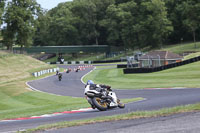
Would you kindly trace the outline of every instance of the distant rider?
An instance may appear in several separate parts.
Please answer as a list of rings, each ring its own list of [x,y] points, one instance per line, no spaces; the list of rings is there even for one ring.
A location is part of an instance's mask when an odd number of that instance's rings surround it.
[[[56,70],[56,75],[60,74],[59,73],[59,70]]]
[[[58,78],[60,82],[62,78],[62,74],[60,73],[58,73]]]

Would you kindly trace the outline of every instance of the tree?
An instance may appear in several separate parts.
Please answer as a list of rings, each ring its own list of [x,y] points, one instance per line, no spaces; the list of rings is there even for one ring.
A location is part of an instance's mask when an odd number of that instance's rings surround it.
[[[13,0],[9,2],[8,1],[8,6],[7,6],[5,15],[4,16],[5,22],[7,25],[4,36],[6,38],[8,38],[8,35],[12,34],[10,40],[12,40],[14,41],[16,37],[16,41],[13,43],[19,44],[21,47],[21,51],[24,46],[27,47],[31,45],[32,43],[32,39],[35,31],[35,27],[37,23],[36,19],[38,15],[40,12],[40,7],[37,3],[36,0]],[[12,43],[11,46],[8,47],[9,49],[12,48]]]
[[[199,27],[200,29],[200,23],[199,25],[200,19],[200,5],[199,1],[198,3],[194,1],[190,0],[189,0],[185,2],[184,2],[180,5],[184,10],[183,9],[183,14],[181,15],[185,16],[184,21],[183,19],[183,24],[187,27],[192,34],[193,36],[193,40],[195,44],[195,49],[196,47],[196,32]]]
[[[41,15],[38,18],[39,25],[37,27],[36,35],[34,39],[34,45],[53,45],[51,46],[60,45],[76,45],[80,44],[80,39],[78,32],[79,32],[76,27],[77,20],[79,20],[78,18],[74,16],[71,10],[72,6],[72,2],[65,2],[67,3],[62,3],[60,4],[56,7],[52,9],[47,12],[45,12]]]
[[[137,3],[133,2],[135,1],[131,1],[129,2],[123,3],[118,6],[121,10],[122,11],[118,13],[118,18],[122,19],[121,20],[120,24],[121,33],[121,38],[125,47],[127,48],[131,48],[134,49],[136,44],[137,44],[136,42],[136,38],[135,33],[136,31],[134,27],[135,26],[137,22],[137,18],[135,14],[138,10],[137,9]]]
[[[50,16],[48,15],[46,11],[42,11],[44,12],[40,14],[37,19],[38,23],[37,28],[36,26],[36,31],[35,35],[33,39],[33,44],[36,46],[43,46],[48,45],[49,39],[49,35],[48,31],[50,23],[49,23],[51,20]]]
[[[97,8],[93,0],[74,0],[72,10],[71,8],[72,13],[73,11],[74,17],[78,18],[77,21],[77,23],[75,24],[79,32],[80,38],[81,36],[82,43],[83,45],[88,44],[94,44],[98,45],[100,43],[98,42],[99,32],[98,32],[96,27],[97,25]]]
[[[4,12],[5,4],[5,0],[1,0],[0,3],[0,41],[1,39],[1,31],[2,19],[2,15]]]
[[[5,1],[6,0],[1,0],[0,3],[0,26],[2,23],[2,14],[4,13]]]
[[[107,30],[107,35],[108,33],[107,40],[107,41],[109,45],[120,46],[122,45],[121,34],[121,30],[122,28],[120,24],[121,23],[121,19],[117,16],[123,11],[121,9],[116,6],[118,5],[113,4],[109,6],[108,7],[106,11],[106,18],[100,21],[100,24],[101,26],[106,28]]]
[[[112,5],[108,7],[107,12],[107,19],[103,20],[102,23],[108,30],[107,30],[109,34],[108,37],[108,42],[111,44],[120,44],[120,46],[125,46],[125,47],[134,49],[135,48],[140,48],[147,47],[149,46],[153,48],[158,47],[162,44],[163,40],[168,36],[173,29],[170,22],[167,17],[167,13],[166,9],[165,4],[162,0],[136,1],[131,1],[127,2],[123,2],[117,5]]]
[[[162,46],[163,41],[173,30],[173,28],[170,21],[168,20],[167,16],[167,12],[165,4],[162,0],[153,0],[149,2],[144,2],[141,4],[145,7],[143,7],[145,10],[145,14],[143,14],[145,17],[144,21],[144,25],[148,31],[147,33],[146,31],[147,39],[147,40],[149,44],[152,48],[154,47],[158,47]]]

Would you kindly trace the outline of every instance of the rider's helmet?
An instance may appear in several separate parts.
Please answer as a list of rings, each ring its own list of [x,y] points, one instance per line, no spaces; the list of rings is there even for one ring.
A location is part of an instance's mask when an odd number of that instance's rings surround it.
[[[95,83],[91,80],[88,80],[87,83],[87,85],[91,85]]]

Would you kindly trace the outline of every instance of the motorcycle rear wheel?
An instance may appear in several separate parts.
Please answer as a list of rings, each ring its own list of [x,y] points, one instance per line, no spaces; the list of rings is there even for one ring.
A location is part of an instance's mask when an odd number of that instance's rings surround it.
[[[93,104],[95,105],[98,110],[103,111],[107,110],[108,106],[106,102],[102,102],[102,99],[97,97],[94,97],[92,100]]]

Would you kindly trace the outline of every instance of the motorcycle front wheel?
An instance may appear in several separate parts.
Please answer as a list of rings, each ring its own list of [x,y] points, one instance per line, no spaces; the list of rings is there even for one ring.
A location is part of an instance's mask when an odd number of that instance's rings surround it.
[[[125,104],[123,103],[118,103],[118,107],[121,108],[125,108]]]
[[[92,100],[93,104],[95,105],[98,110],[103,111],[107,110],[108,106],[107,103],[100,98],[96,97],[95,96]]]
[[[119,98],[118,100],[117,98],[118,107],[121,108],[125,108],[125,104],[120,102]]]

